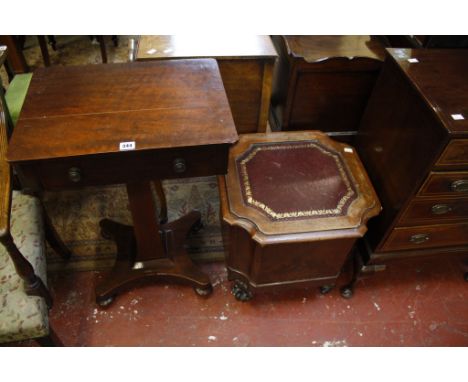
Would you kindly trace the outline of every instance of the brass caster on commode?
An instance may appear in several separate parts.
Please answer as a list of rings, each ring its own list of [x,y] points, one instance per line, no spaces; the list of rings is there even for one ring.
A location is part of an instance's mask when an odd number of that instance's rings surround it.
[[[352,288],[348,286],[345,286],[340,289],[341,296],[346,299],[350,299],[353,295],[353,293],[354,293]]]
[[[231,292],[238,301],[246,302],[252,299],[253,295],[249,288],[244,282],[237,280],[234,284],[231,290]]]
[[[196,294],[202,297],[207,297],[211,295],[213,291],[213,288],[211,284],[207,285],[209,286],[201,287],[193,287],[194,290]]]
[[[468,281],[468,273],[467,271],[464,275],[464,280],[467,281]]]
[[[336,286],[334,285],[324,285],[319,288],[320,293],[323,295],[327,294]]]

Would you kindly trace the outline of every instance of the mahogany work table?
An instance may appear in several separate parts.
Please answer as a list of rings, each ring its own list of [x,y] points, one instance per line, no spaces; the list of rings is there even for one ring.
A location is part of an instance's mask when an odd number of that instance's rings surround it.
[[[200,225],[200,212],[194,211],[171,223],[159,225],[151,187],[151,180],[172,178],[206,176],[227,173],[228,149],[238,138],[217,64],[214,59],[193,59],[172,61],[41,68],[35,72],[18,122],[9,144],[8,160],[16,167],[24,187],[39,194],[44,190],[57,190],[109,184],[126,183],[134,227],[124,225],[104,219],[100,224],[103,236],[116,241],[118,254],[116,264],[106,279],[96,287],[96,302],[102,306],[109,304],[115,295],[143,279],[160,279],[181,281],[193,286],[198,294],[210,294],[211,288],[210,279],[192,263],[184,247],[184,241],[189,231]]]

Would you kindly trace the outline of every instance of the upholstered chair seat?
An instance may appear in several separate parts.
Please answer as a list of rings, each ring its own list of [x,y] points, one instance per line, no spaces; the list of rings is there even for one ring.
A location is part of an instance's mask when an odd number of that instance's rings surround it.
[[[19,276],[5,247],[0,245],[0,343],[49,336],[48,311],[47,305],[43,297],[27,295],[25,281]],[[18,249],[33,267],[36,275],[46,284],[46,272],[43,220],[41,214],[41,206],[37,198],[14,191],[12,198],[12,202],[10,228],[13,239]]]

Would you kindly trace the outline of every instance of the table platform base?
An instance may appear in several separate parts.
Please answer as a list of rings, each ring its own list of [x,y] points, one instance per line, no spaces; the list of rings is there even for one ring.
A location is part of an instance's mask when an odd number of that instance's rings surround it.
[[[105,219],[100,222],[102,237],[116,241],[117,248],[117,259],[114,266],[103,282],[96,286],[96,303],[103,307],[111,304],[115,296],[144,281],[173,281],[191,285],[197,294],[204,296],[211,294],[212,286],[208,277],[194,265],[185,248],[185,241],[190,232],[195,232],[201,228],[201,214],[197,211],[193,211],[188,214],[170,223],[159,225],[159,232],[163,249],[160,253],[155,253],[153,258],[138,259],[137,242],[133,227]]]

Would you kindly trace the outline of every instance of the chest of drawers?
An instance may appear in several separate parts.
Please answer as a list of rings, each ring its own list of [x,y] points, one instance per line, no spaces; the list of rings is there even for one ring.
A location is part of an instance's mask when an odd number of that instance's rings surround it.
[[[363,253],[361,271],[372,270],[372,265],[383,264],[388,260],[412,256],[468,254],[468,79],[466,72],[468,65],[468,52],[459,50],[388,49],[385,63],[364,115],[357,138],[356,146],[372,180],[383,206],[382,214],[371,222]]]

